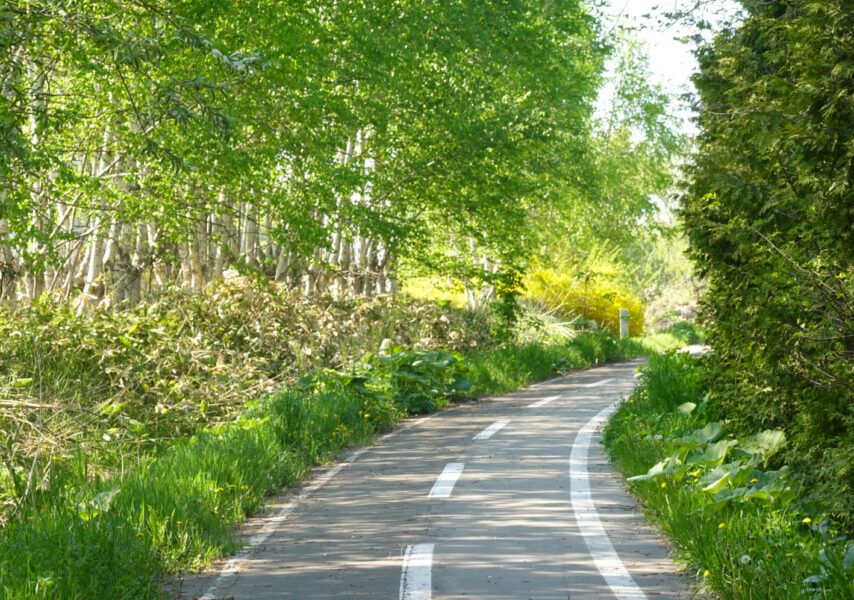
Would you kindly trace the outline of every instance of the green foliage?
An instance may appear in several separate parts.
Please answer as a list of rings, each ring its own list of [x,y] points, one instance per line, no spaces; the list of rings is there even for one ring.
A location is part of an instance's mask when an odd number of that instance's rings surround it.
[[[423,270],[491,280],[494,272],[471,257],[488,255],[490,261],[519,266],[529,254],[535,231],[525,216],[547,189],[579,188],[578,178],[565,178],[556,170],[586,148],[589,120],[607,48],[591,9],[578,0],[502,3],[480,0],[459,4],[403,1],[369,6],[358,0],[287,3],[186,0],[154,4],[123,0],[17,0],[4,4],[0,17],[5,99],[0,116],[0,177],[4,182],[0,216],[10,231],[0,230],[0,242],[27,256],[21,272],[3,265],[6,277],[42,272],[47,262],[76,267],[66,242],[84,229],[81,245],[107,239],[110,220],[122,225],[124,233],[146,256],[133,267],[153,276],[152,265],[171,265],[168,254],[200,236],[196,226],[213,216],[239,219],[249,216],[264,224],[266,243],[291,256],[294,270],[347,270],[351,266],[323,254],[344,239],[360,237],[386,252],[378,271],[398,260],[417,263]],[[232,262],[275,271],[275,258],[251,256],[216,240]],[[73,197],[76,213],[66,214],[63,200]],[[136,230],[150,225],[152,240]]]
[[[461,355],[442,350],[438,351],[417,351],[394,348],[388,355],[369,355],[363,361],[370,366],[371,375],[380,380],[374,385],[387,392],[404,411],[409,414],[432,412],[441,407],[449,400],[460,397],[471,388],[471,384],[465,377],[466,369]]]
[[[492,303],[491,307],[497,319],[497,323],[492,333],[494,339],[500,343],[509,341],[515,337],[515,331],[521,315],[522,310],[518,302],[522,286],[521,273],[513,268],[501,272],[496,279],[495,287],[497,300]]]
[[[691,357],[685,353],[677,354],[672,353],[659,356],[650,356],[645,367],[640,376],[641,384],[635,393],[636,401],[645,404],[654,404],[663,412],[676,411],[678,407],[688,403],[700,403],[701,390],[698,372]]]
[[[822,509],[794,496],[805,489],[786,466],[768,469],[771,462],[778,466],[786,439],[781,431],[766,431],[736,439],[732,436],[733,426],[703,394],[697,384],[702,378],[701,369],[693,360],[677,355],[650,357],[649,366],[643,370],[640,384],[629,400],[621,405],[604,430],[604,441],[613,460],[630,481],[633,491],[641,497],[645,512],[674,541],[679,559],[697,576],[699,584],[727,599],[784,598],[849,598],[854,591],[854,569],[846,557],[854,551],[854,540],[845,535],[841,524],[826,517]]]
[[[240,419],[201,431],[193,437],[176,442],[156,460],[150,460],[122,478],[88,484],[68,495],[54,489],[46,506],[27,512],[0,531],[0,589],[8,599],[90,597],[140,600],[160,597],[159,574],[200,567],[235,548],[233,525],[258,509],[265,495],[298,481],[312,466],[334,457],[343,447],[364,440],[393,421],[368,412],[373,409],[363,396],[340,388],[311,393],[290,389],[251,404]]]
[[[418,351],[445,347],[453,351],[489,347],[491,323],[484,314],[384,296],[371,299],[336,301],[330,298],[308,299],[278,286],[247,278],[231,278],[207,287],[203,292],[167,288],[150,302],[122,311],[97,311],[78,317],[66,303],[41,302],[0,314],[0,397],[0,496],[5,510],[15,511],[25,496],[32,500],[38,489],[57,486],[67,477],[76,478],[78,450],[84,447],[90,476],[114,474],[162,445],[196,430],[201,425],[228,420],[243,410],[246,398],[273,391],[310,369],[346,369],[356,363],[368,349],[378,350],[385,339],[392,345],[414,346]],[[44,436],[52,440],[53,455],[41,452]],[[33,485],[27,489],[31,471]]]
[[[142,600],[159,598],[161,574],[202,567],[235,548],[234,525],[259,508],[265,495],[297,482],[313,465],[329,460],[349,444],[363,443],[407,414],[432,410],[465,393],[476,394],[500,393],[564,370],[637,355],[644,350],[637,342],[620,341],[605,333],[585,333],[564,344],[515,346],[509,345],[465,359],[452,352],[393,349],[387,354],[369,354],[355,371],[318,370],[298,380],[295,386],[246,405],[240,418],[203,428],[190,438],[176,440],[156,457],[149,457],[120,477],[86,482],[85,456],[80,455],[82,477],[69,486],[56,483],[40,497],[39,506],[26,506],[0,532],[0,589],[9,600],[36,598],[67,599],[89,597]]]
[[[705,329],[697,326],[691,323],[683,322],[677,322],[668,327],[651,334],[646,335],[642,340],[643,344],[652,351],[659,353],[681,348],[691,345],[703,344],[706,340],[706,336]]]
[[[468,372],[466,376],[472,383],[472,395],[496,394],[516,390],[530,382],[547,378],[553,374],[573,369],[585,368],[608,362],[638,357],[648,352],[639,342],[632,340],[620,340],[611,334],[596,331],[580,333],[572,338],[561,342],[543,343],[507,344],[488,352],[467,355]]]
[[[845,1],[811,0],[802,2],[746,3],[745,19],[717,36],[712,44],[700,50],[701,71],[696,80],[701,102],[699,148],[689,169],[690,185],[682,200],[682,217],[696,266],[709,283],[703,310],[718,363],[710,382],[713,402],[733,418],[733,427],[741,433],[769,428],[784,430],[789,441],[785,458],[806,482],[811,494],[850,526],[854,524],[854,410],[851,388],[854,383],[854,290],[851,285],[854,262],[851,161],[854,109],[848,99],[851,87],[847,74],[854,71],[854,15]]]

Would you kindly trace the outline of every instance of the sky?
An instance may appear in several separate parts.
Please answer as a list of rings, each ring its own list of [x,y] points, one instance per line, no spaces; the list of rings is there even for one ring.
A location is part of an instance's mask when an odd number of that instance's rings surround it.
[[[667,27],[659,24],[655,16],[672,10],[680,4],[680,0],[610,0],[610,6],[606,13],[607,27],[612,28],[619,17],[625,25],[638,28],[638,37],[647,43],[651,67],[654,75],[667,90],[673,93],[681,93],[693,89],[688,78],[696,67],[696,61],[691,52],[691,45],[677,41],[673,38],[689,35],[692,31],[683,26],[675,25]],[[644,18],[645,14],[651,14],[654,18]]]
[[[676,112],[687,121],[691,114],[688,104],[679,100],[679,96],[687,92],[695,91],[690,79],[691,74],[696,70],[697,64],[692,52],[693,47],[692,43],[684,43],[676,40],[697,33],[693,26],[682,24],[661,25],[662,14],[694,4],[693,0],[608,0],[609,6],[605,6],[605,16],[603,20],[607,31],[615,26],[619,19],[624,26],[636,28],[638,38],[646,43],[654,83],[662,84],[663,89],[676,97]],[[608,92],[606,91],[600,99],[600,106],[607,102]],[[717,2],[718,6],[728,6],[733,10],[730,2]],[[686,122],[686,128],[693,132],[694,128],[690,122]],[[645,17],[648,13],[652,18]]]

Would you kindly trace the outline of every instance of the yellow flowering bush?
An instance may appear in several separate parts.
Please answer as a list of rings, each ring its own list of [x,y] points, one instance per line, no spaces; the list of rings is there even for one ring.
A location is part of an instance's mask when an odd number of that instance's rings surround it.
[[[645,328],[643,301],[611,277],[604,276],[580,278],[575,275],[548,268],[532,270],[525,279],[525,294],[530,297],[568,316],[574,316],[595,322],[602,328],[615,334],[619,334],[619,309],[629,309],[629,331],[632,338],[643,335]]]

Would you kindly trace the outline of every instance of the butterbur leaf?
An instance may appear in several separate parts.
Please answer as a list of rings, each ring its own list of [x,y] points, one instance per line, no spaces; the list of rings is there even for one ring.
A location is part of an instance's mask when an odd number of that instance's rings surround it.
[[[77,504],[75,507],[78,517],[85,521],[88,521],[96,517],[100,514],[109,510],[115,497],[119,492],[121,488],[117,487],[110,490],[107,490],[96,495],[92,498],[83,502]]]
[[[118,487],[102,492],[93,497],[89,502],[92,505],[103,511],[108,511],[115,497],[119,492],[121,488]]]
[[[843,560],[843,568],[846,572],[854,567],[854,541],[848,544],[846,553]]]
[[[651,479],[665,475],[677,475],[680,479],[685,469],[683,462],[677,453],[660,461],[650,468],[646,474],[636,476],[628,478],[627,481],[638,481]]]
[[[315,374],[312,373],[301,377],[296,381],[296,387],[301,390],[304,391],[310,390],[317,387],[318,383]]]
[[[702,428],[675,440],[681,443],[686,444],[694,443],[697,444],[705,444],[717,441],[723,435],[723,427],[721,422],[711,422]]]
[[[687,402],[677,407],[677,411],[681,414],[687,417],[696,409],[697,405],[692,402]]]
[[[731,476],[730,472],[728,470],[719,478],[703,488],[703,491],[710,493],[716,493],[724,488],[729,483]]]
[[[690,456],[687,462],[690,464],[720,464],[726,456],[730,448],[739,443],[735,440],[722,440],[708,446],[703,454]]]
[[[779,430],[766,430],[755,435],[748,437],[739,444],[737,450],[751,456],[755,456],[760,458],[764,464],[785,445],[786,440],[784,431]]]
[[[462,393],[467,391],[472,388],[472,383],[461,375],[455,374],[452,381],[451,386],[454,392],[458,393]]]

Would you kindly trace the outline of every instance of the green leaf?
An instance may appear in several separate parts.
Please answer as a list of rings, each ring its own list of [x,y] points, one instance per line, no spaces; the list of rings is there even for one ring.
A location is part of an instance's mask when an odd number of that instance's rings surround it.
[[[854,542],[849,542],[843,561],[843,568],[846,572],[854,567]]]
[[[705,465],[720,464],[724,459],[729,451],[728,450],[739,443],[735,440],[728,439],[722,440],[708,446],[703,454],[689,456],[687,460],[688,464],[696,464]]]
[[[687,435],[677,439],[677,442],[685,444],[692,442],[696,444],[706,444],[718,440],[723,434],[723,426],[722,422],[714,422],[706,424],[703,428],[694,431]]]
[[[677,407],[677,411],[684,416],[688,417],[695,410],[697,406],[694,402],[687,402]]]
[[[764,463],[785,446],[786,438],[785,433],[780,430],[766,430],[742,440],[738,445],[737,450],[750,456],[754,456],[758,458]]]
[[[726,486],[730,481],[731,477],[731,473],[727,470],[723,475],[703,488],[702,487],[703,491],[709,493],[714,494],[719,491]]]

